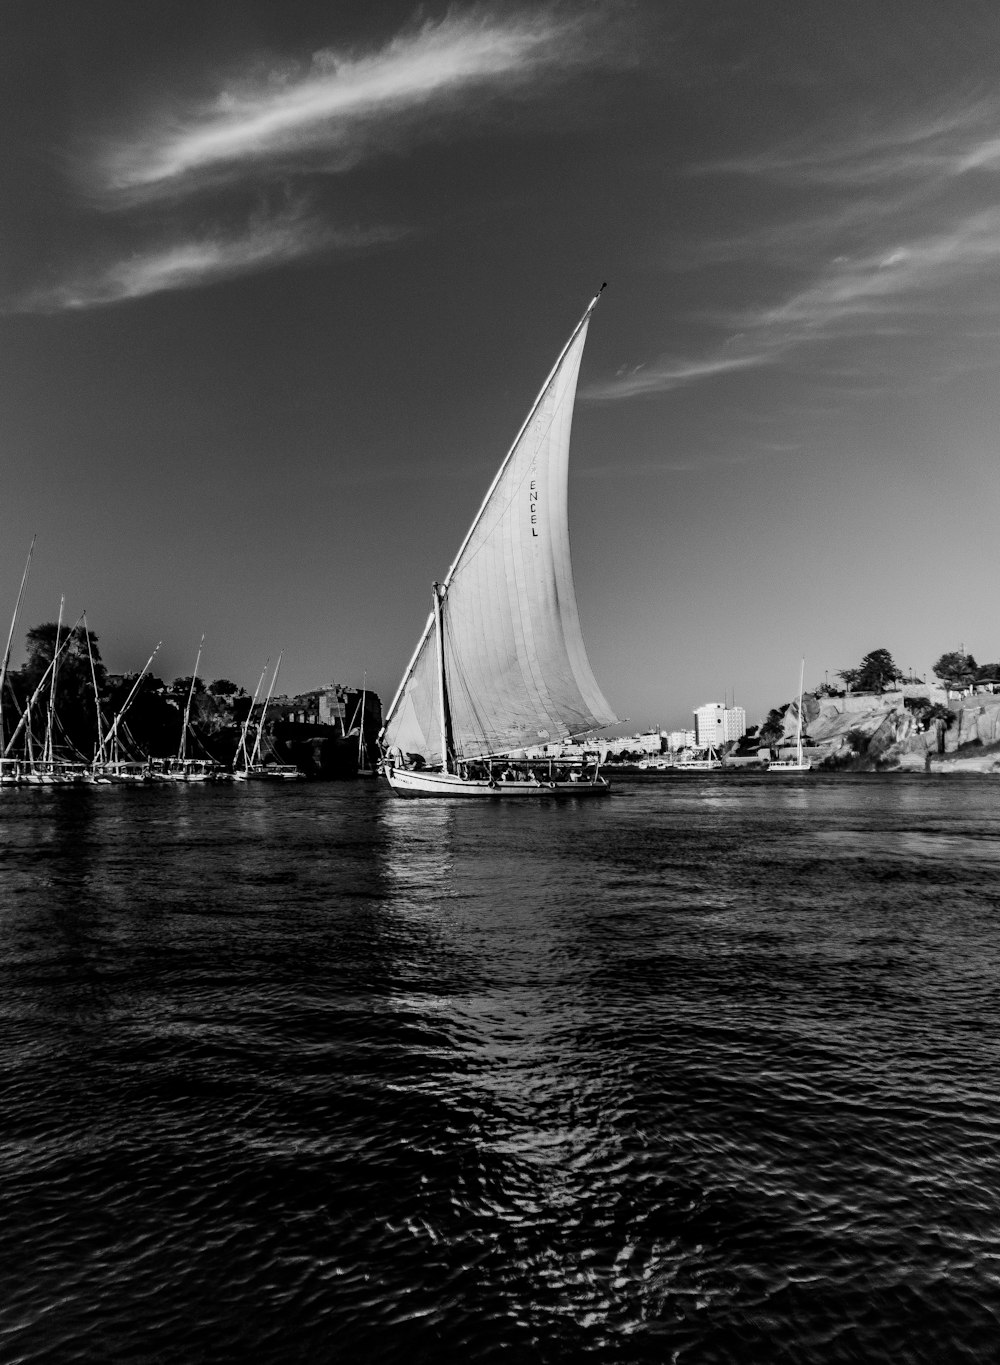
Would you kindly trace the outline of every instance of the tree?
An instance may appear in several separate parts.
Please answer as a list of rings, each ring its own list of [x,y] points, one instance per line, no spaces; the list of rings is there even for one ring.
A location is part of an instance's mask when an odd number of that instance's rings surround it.
[[[844,683],[847,690],[852,690],[857,684],[861,674],[861,670],[857,668],[849,668],[844,670],[840,670],[837,675],[841,678]]]
[[[216,697],[231,697],[238,694],[243,694],[244,689],[237,684],[227,679],[217,679],[208,684],[208,692]]]
[[[173,694],[183,697],[185,701],[192,688],[192,675],[178,677],[173,680],[170,689]],[[206,687],[204,681],[196,677],[194,681],[193,693],[197,695],[206,691]]]
[[[179,737],[180,707],[161,679],[147,672],[141,677],[120,731],[125,750],[131,757],[143,757],[147,754],[166,756],[176,753]],[[136,672],[119,676],[109,690],[109,715],[115,716],[124,704],[137,680]]]
[[[957,690],[964,690],[971,686],[976,677],[978,666],[973,656],[960,651],[952,651],[942,655],[933,666],[933,672],[947,687]]]
[[[857,690],[881,693],[894,682],[902,679],[904,675],[896,665],[889,651],[883,648],[871,651],[862,659],[856,684]]]
[[[760,727],[758,733],[759,744],[763,747],[771,747],[780,741],[784,734],[784,708],[774,708],[769,712],[767,717]]]
[[[870,737],[867,732],[860,728],[853,728],[847,732],[847,740],[853,752],[859,756],[862,756],[867,753],[870,741]]]
[[[71,746],[89,757],[96,728],[95,679],[99,693],[106,687],[106,671],[101,658],[97,635],[81,626],[74,627],[48,622],[32,628],[26,634],[27,660],[17,674],[16,689],[20,705],[24,706],[44,676],[55,655],[57,632],[60,649],[56,672],[55,711],[59,728]],[[47,701],[51,675],[43,693]]]

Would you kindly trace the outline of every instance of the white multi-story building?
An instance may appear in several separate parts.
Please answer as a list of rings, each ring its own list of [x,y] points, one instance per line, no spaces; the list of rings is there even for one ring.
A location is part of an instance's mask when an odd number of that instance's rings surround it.
[[[696,741],[696,735],[694,730],[675,730],[666,735],[667,749],[672,752],[677,752],[687,748],[695,747]]]
[[[734,706],[725,710],[725,721],[726,741],[737,741],[746,734],[746,713],[743,707]]]
[[[723,744],[725,706],[719,703],[707,703],[694,710],[696,741],[697,746],[703,748],[710,746],[719,747]]]
[[[701,748],[712,746],[717,748],[728,742],[741,738],[746,733],[746,720],[744,707],[727,708],[723,703],[708,703],[694,710],[696,745]]]

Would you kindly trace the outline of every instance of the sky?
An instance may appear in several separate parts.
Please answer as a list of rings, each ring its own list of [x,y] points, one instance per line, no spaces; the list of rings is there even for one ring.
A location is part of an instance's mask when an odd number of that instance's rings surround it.
[[[389,703],[429,611],[431,583],[444,573],[539,387],[586,304],[605,279],[581,368],[570,469],[570,531],[580,616],[594,672],[625,729],[686,726],[701,703],[735,699],[753,723],[795,694],[802,656],[808,688],[882,647],[921,677],[943,652],[963,647],[983,663],[1000,658],[995,586],[1000,506],[996,451],[1000,420],[1000,6],[974,1],[600,0],[531,5],[280,0],[4,0],[0,16],[0,600],[6,629],[33,534],[37,536],[21,628],[85,611],[111,671],[139,670],[159,640],[156,674],[189,675],[203,633],[202,674],[254,687],[266,660],[284,651],[279,691],[363,682]]]

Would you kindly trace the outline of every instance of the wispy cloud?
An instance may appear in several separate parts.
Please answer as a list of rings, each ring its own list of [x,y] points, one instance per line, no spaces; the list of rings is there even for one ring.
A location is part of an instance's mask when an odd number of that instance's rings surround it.
[[[774,339],[777,344],[786,344],[826,334],[864,318],[866,327],[873,317],[882,317],[890,324],[895,314],[901,319],[916,310],[927,309],[934,293],[1000,260],[1000,208],[992,207],[963,217],[941,231],[911,241],[899,241],[861,258],[837,258],[812,284],[778,305],[745,315],[747,326]]]
[[[723,374],[750,368],[768,363],[768,355],[747,353],[739,355],[718,354],[698,360],[663,359],[648,365],[640,365],[622,370],[610,380],[593,383],[580,390],[581,399],[592,402],[611,401],[665,392]]]
[[[295,261],[325,250],[354,251],[396,239],[402,234],[394,229],[336,230],[317,219],[290,212],[277,219],[255,221],[244,233],[217,232],[159,245],[118,260],[82,271],[75,277],[35,291],[10,307],[9,311],[40,313],[96,307],[135,299],[162,292],[208,284]]]
[[[433,138],[464,136],[492,111],[509,109],[511,98],[539,104],[560,76],[629,59],[609,20],[618,0],[581,8],[557,2],[517,11],[476,7],[411,26],[379,48],[362,52],[325,49],[301,64],[262,60],[211,89],[200,101],[175,102],[91,153],[80,170],[88,214],[115,212],[132,238],[147,243],[125,258],[78,268],[61,282],[27,293],[7,311],[82,309],[200,285],[281,265],[318,252],[370,246],[396,240],[402,232],[377,225],[344,229],[332,207],[325,222],[317,205],[330,194],[321,191],[314,177],[341,174],[368,159]],[[274,184],[313,208],[271,215],[259,205],[274,197]],[[232,223],[237,202],[257,204],[242,226],[207,232],[202,225],[214,217]]]
[[[466,117],[472,109],[481,117],[488,95],[518,93],[537,100],[543,92],[538,78],[607,60],[607,53],[593,39],[593,21],[579,12],[545,6],[504,20],[484,10],[455,13],[400,34],[379,51],[363,54],[323,50],[299,70],[287,65],[238,77],[196,107],[174,109],[151,126],[107,149],[98,162],[99,188],[127,202],[141,196],[182,196],[221,180],[285,173],[289,166],[342,170],[399,142],[419,138],[436,116]]]
[[[816,274],[809,284],[776,303],[718,316],[719,324],[727,330],[726,339],[713,351],[693,359],[668,358],[621,372],[610,380],[588,386],[581,395],[592,401],[614,401],[661,393],[739,371],[778,363],[820,343],[849,338],[903,336],[939,323],[943,313],[957,306],[948,291],[960,281],[974,282],[988,268],[1000,267],[1000,208],[993,207],[971,215],[940,232],[909,241],[902,241],[866,255],[836,258]]]
[[[800,211],[729,239],[699,244],[677,254],[688,268],[722,264],[755,272],[759,280],[762,260],[799,282],[781,298],[740,310],[720,309],[706,317],[721,335],[718,344],[683,359],[675,355],[625,371],[585,391],[595,401],[619,400],[664,392],[754,367],[794,364],[809,355],[817,368],[820,343],[924,336],[937,340],[941,330],[977,312],[984,282],[1000,263],[1000,227],[996,175],[1000,168],[1000,139],[991,132],[1000,122],[1000,103],[979,101],[951,112],[840,143],[774,151],[698,168],[700,172],[740,173],[828,187],[829,208],[821,212],[812,196],[807,213]]]
[[[957,176],[982,166],[1000,163],[1000,143],[995,134],[998,110],[995,99],[973,99],[955,107],[892,122],[864,125],[846,136],[835,132],[808,135],[777,147],[732,158],[703,163],[690,169],[693,174],[765,176],[775,181],[856,189],[874,187],[883,194],[898,185],[923,184]]]

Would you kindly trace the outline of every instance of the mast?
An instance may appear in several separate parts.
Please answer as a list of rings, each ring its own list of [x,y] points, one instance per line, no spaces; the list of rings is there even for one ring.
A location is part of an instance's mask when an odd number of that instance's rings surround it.
[[[565,358],[589,318],[606,286],[606,281],[590,302],[565,344],[535,399],[515,438],[499,468],[465,537],[443,581],[442,588],[446,593],[458,565],[489,504],[495,490],[518,448],[520,442],[545,397]],[[436,620],[437,607],[430,616],[383,720],[382,732],[387,728]]]
[[[436,581],[433,586],[435,628],[436,632],[436,650],[439,684],[439,718],[441,738],[442,768],[444,772],[449,772],[449,742],[447,716],[447,704],[442,612],[442,599],[445,589]]]
[[[182,763],[185,759],[186,749],[186,741],[190,712],[194,690],[198,674],[198,669],[205,636],[203,634],[199,643],[194,672],[192,676],[185,709],[177,759],[178,763]]]
[[[257,733],[251,757],[249,766],[253,766],[257,759],[260,752],[263,726],[280,667],[283,651],[279,654],[271,681],[258,724]]]
[[[801,766],[802,760],[802,708],[804,673],[804,656],[803,656],[800,669],[800,685],[798,707],[797,750],[797,761]]]
[[[102,722],[100,699],[96,677],[96,673],[90,641],[90,634],[85,611],[83,617],[83,627],[86,642],[94,692],[97,736],[97,745],[94,756],[96,761],[97,754],[103,749]]]
[[[33,551],[37,536],[34,535],[30,546],[12,619],[0,670],[0,751],[3,751],[4,741],[3,708],[3,692],[6,681],[13,638],[19,618]]]
[[[58,657],[57,652],[53,657],[28,701],[17,725],[5,747],[2,756],[7,757],[22,729],[26,727],[30,719],[31,708],[42,692],[49,679],[50,672],[55,668]],[[63,650],[74,632],[70,631],[59,651]],[[28,738],[27,742],[30,746],[30,726],[26,732]],[[74,627],[74,631],[83,619],[82,615]]]
[[[364,726],[366,690],[366,669],[363,674],[363,686],[360,710],[358,757],[358,762],[359,770],[362,770],[365,753]]]
[[[110,756],[115,752],[118,744],[118,727],[133,699],[143,678],[149,669],[160,647],[162,642],[158,642],[141,672],[136,678],[123,706],[119,710],[115,717],[110,730],[103,740],[97,761],[103,761],[106,747]]]
[[[47,719],[46,735],[43,748],[43,761],[51,763],[54,759],[53,740],[55,717],[55,706],[57,675],[57,667],[56,662],[59,655],[59,643],[64,605],[64,596],[61,595],[53,657],[53,665]]]
[[[252,714],[257,701],[260,690],[263,685],[269,663],[268,659],[259,679],[249,710],[243,724],[234,762],[234,771],[241,752],[243,757],[243,772],[249,765],[250,761],[247,754],[246,745],[246,737],[252,718]]]

